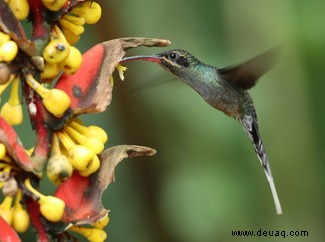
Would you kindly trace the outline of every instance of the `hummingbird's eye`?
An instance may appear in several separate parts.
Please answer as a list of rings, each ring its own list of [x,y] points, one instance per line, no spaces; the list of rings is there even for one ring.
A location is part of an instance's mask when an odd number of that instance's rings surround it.
[[[175,52],[173,52],[168,55],[168,59],[173,60],[177,59],[179,55]]]

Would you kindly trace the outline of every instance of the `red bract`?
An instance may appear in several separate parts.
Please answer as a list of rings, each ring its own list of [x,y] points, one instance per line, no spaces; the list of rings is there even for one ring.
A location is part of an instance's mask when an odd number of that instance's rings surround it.
[[[103,208],[100,202],[100,192],[94,186],[95,183],[93,181],[92,176],[86,177],[82,177],[78,172],[74,172],[70,179],[63,183],[58,189],[55,194],[56,197],[61,198],[65,202],[66,206],[64,214],[61,221],[67,224],[80,224],[93,223],[98,220],[106,214],[107,210]]]
[[[27,154],[18,136],[12,127],[1,117],[0,118],[0,142],[2,143],[6,146],[7,152],[14,160],[20,168],[26,171],[31,172],[34,170],[34,165],[30,158]]]
[[[94,223],[106,215],[108,211],[104,209],[101,203],[101,197],[103,192],[114,179],[114,171],[119,162],[125,158],[139,156],[151,156],[155,154],[155,150],[147,147],[131,145],[123,145],[112,147],[106,150],[100,155],[101,165],[98,171],[91,175],[92,176],[84,177],[80,176],[79,173],[75,172],[70,179],[59,186],[55,194],[56,197],[60,198],[65,202],[66,206],[62,221],[63,223],[76,225],[83,224],[90,224]]]
[[[108,82],[109,75],[107,68],[104,68],[105,58],[106,55],[104,45],[98,44],[86,52],[83,56],[83,61],[81,66],[79,70],[73,75],[63,74],[58,81],[54,87],[65,91],[69,95],[71,102],[71,108],[75,114],[86,113],[91,111],[95,112],[98,110],[99,112],[101,108],[97,108],[98,103],[94,99],[97,93],[106,98],[102,102],[105,107],[110,104],[111,98],[112,85]]]
[[[170,42],[166,40],[149,38],[122,38],[101,43],[96,45],[83,54],[83,61],[79,70],[74,75],[63,74],[57,82],[55,87],[64,91],[68,94],[71,100],[71,107],[74,114],[89,113],[103,112],[110,103],[112,98],[111,91],[112,93],[113,84],[109,82],[109,78],[112,74],[115,68],[125,54],[127,49],[134,48],[141,46],[153,47],[154,46],[166,46],[170,44]]]
[[[21,241],[18,235],[12,227],[1,217],[0,218],[0,241],[3,242],[19,242]]]

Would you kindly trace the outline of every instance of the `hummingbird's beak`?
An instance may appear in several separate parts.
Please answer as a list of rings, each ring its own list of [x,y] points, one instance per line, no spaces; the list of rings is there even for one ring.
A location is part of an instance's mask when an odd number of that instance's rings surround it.
[[[162,58],[160,55],[139,55],[139,56],[123,57],[125,58],[121,59],[120,63],[129,62],[129,61],[138,60],[142,60],[146,61],[155,62],[161,64]]]

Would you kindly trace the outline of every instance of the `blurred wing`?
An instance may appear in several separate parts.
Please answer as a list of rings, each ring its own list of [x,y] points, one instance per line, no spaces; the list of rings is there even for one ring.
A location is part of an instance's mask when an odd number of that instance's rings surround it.
[[[249,89],[253,87],[256,83],[259,78],[273,67],[277,59],[279,52],[279,48],[273,48],[239,65],[228,67],[223,68],[216,70],[221,78],[231,83],[235,86],[242,89]]]

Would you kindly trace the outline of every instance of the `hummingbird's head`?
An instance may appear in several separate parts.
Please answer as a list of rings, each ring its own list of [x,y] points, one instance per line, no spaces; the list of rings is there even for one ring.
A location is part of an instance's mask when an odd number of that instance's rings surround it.
[[[202,95],[206,92],[207,82],[205,76],[210,76],[216,75],[215,68],[211,66],[206,65],[201,62],[195,57],[186,51],[180,49],[176,49],[163,52],[159,54],[153,55],[148,55],[125,57],[120,62],[122,63],[134,60],[143,60],[157,63],[161,66],[179,79],[193,88]]]
[[[177,49],[176,50],[172,50],[160,53],[156,56],[160,57],[161,63],[160,63],[164,68],[173,70],[174,69],[185,69],[198,64],[201,62],[185,50]]]
[[[186,51],[184,50],[178,49],[174,49],[176,50],[172,50],[166,51],[156,55],[124,57],[121,61],[121,62],[125,62],[133,60],[147,60],[145,61],[155,62],[159,64],[165,69],[173,74],[177,76],[181,76],[181,74],[186,72],[187,71],[192,67],[197,66],[200,62],[199,60]]]

